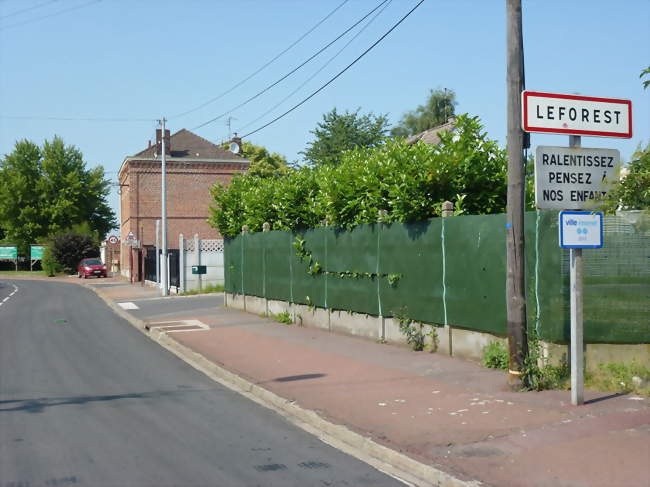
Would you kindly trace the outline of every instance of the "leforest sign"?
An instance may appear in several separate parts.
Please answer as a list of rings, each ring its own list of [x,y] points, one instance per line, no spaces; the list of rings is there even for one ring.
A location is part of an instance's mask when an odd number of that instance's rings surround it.
[[[522,95],[522,123],[524,131],[533,132],[625,138],[632,138],[632,105],[630,100],[538,92],[524,91]]]

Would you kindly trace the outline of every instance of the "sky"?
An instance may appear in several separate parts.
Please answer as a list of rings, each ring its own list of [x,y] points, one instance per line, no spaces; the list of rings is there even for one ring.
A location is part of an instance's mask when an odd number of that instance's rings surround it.
[[[417,0],[393,0],[383,4],[360,25],[293,74],[247,104],[243,103],[290,72],[376,7],[382,0],[45,0],[0,0],[0,158],[12,151],[17,140],[27,139],[39,144],[57,135],[81,150],[88,167],[102,165],[113,182],[124,158],[143,150],[154,137],[158,119],[165,117],[172,133],[185,128],[215,142],[228,139],[232,131],[243,135],[255,130],[309,96],[357,58],[417,4]],[[506,123],[506,0],[427,0],[344,74],[290,114],[246,139],[298,162],[323,114],[333,109],[386,115],[392,125],[398,122],[403,114],[425,102],[431,88],[454,89],[458,103],[456,112],[479,116],[487,134],[505,147]],[[640,143],[650,143],[650,88],[644,90],[639,75],[650,63],[650,0],[522,0],[526,83],[528,90],[632,99],[634,136],[630,139],[583,137],[581,146],[619,149],[623,161],[628,161]],[[532,149],[539,145],[568,145],[568,136],[531,134]],[[118,215],[118,194],[114,187],[108,201]],[[268,63],[294,43],[293,47],[272,62]]]

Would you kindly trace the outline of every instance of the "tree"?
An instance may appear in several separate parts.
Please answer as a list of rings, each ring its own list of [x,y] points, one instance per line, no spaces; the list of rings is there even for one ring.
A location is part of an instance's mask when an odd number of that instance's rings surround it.
[[[633,160],[629,163],[627,174],[619,181],[615,182],[612,189],[606,193],[604,204],[604,210],[612,212],[619,208],[626,210],[650,210],[650,142],[643,151],[639,148],[633,155]]]
[[[360,116],[358,108],[355,112],[346,112],[340,115],[335,108],[323,115],[323,121],[318,123],[316,129],[310,132],[314,135],[314,140],[308,144],[306,150],[300,153],[305,156],[305,160],[312,166],[335,165],[339,163],[343,152],[362,147],[375,147],[384,142],[387,132],[387,118],[383,115],[376,116],[372,113]]]
[[[77,225],[70,229],[58,232],[51,239],[47,247],[49,261],[49,255],[64,271],[73,272],[81,260],[88,257],[99,257],[99,244],[97,233],[91,230],[87,222],[83,224]]]
[[[272,177],[270,176],[285,174],[289,169],[286,158],[280,154],[270,152],[265,147],[257,145],[247,141],[244,141],[241,146],[241,155],[251,162],[248,174],[260,177]],[[222,146],[227,149],[230,143],[226,143]]]
[[[423,132],[429,129],[446,123],[448,119],[454,115],[456,102],[454,90],[442,89],[430,90],[429,97],[424,105],[420,105],[414,110],[405,113],[400,121],[391,131],[391,135],[407,137]]]
[[[13,152],[0,161],[0,225],[6,233],[5,239],[19,245],[19,251],[24,254],[29,244],[41,242],[50,235],[79,223],[85,222],[102,237],[117,225],[115,215],[107,203],[110,182],[105,179],[102,167],[87,169],[81,152],[74,146],[66,146],[61,138],[55,137],[51,142],[45,141],[42,148],[27,140],[17,141]]]
[[[647,68],[642,71],[639,77],[642,78],[645,76],[650,76],[650,66],[647,67]],[[650,79],[647,79],[643,81],[644,90],[645,89],[649,86],[650,86]]]

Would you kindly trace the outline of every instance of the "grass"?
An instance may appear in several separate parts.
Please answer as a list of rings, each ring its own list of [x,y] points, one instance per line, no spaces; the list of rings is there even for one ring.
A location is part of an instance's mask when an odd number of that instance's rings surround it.
[[[650,369],[635,362],[629,364],[613,363],[599,364],[597,371],[586,372],[585,377],[585,388],[594,389],[607,392],[611,392],[632,393],[641,395],[650,396]],[[633,380],[636,376],[637,380]]]
[[[201,290],[197,289],[189,290],[178,295],[185,296],[214,293],[223,292],[225,286],[221,285],[206,284],[208,285],[203,286]]]
[[[290,313],[288,311],[284,311],[278,314],[270,314],[270,317],[274,319],[276,321],[280,323],[286,324],[288,325],[293,324]]]

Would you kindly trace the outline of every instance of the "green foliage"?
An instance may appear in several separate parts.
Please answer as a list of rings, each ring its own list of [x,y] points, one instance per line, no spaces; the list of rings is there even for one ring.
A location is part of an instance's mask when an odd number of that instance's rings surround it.
[[[508,370],[508,351],[502,342],[492,342],[485,346],[483,349],[482,365],[487,368],[492,368],[504,370]]]
[[[523,375],[524,389],[537,391],[551,389],[564,388],[568,379],[570,378],[570,369],[564,358],[559,366],[550,364],[548,358],[543,356],[539,339],[535,330],[531,328],[528,332],[528,347],[529,351],[528,355],[524,360]]]
[[[328,225],[350,228],[359,224],[377,222],[379,209],[388,211],[382,218],[384,223],[421,221],[440,215],[442,202],[452,200],[456,202],[455,214],[487,214],[505,212],[506,196],[506,155],[496,142],[488,139],[477,117],[460,115],[454,133],[441,133],[441,143],[437,147],[421,143],[408,145],[401,139],[393,139],[377,147],[363,147],[344,153],[339,164],[328,164],[289,170],[285,175],[268,178],[262,178],[246,175],[233,178],[230,187],[216,185],[212,190],[214,203],[209,220],[224,236],[233,237],[239,234],[243,225],[248,225],[251,232],[261,231],[263,222],[269,222],[274,230],[295,230],[316,226],[326,221]]]
[[[272,314],[270,315],[273,319],[279,323],[288,324],[288,325],[293,324],[290,313],[286,310],[282,312],[277,314]]]
[[[615,182],[611,190],[606,194],[603,207],[604,211],[613,212],[617,209],[630,210],[650,210],[650,142],[645,149],[638,148],[637,152],[632,156],[633,160],[629,163],[627,175],[619,181]]]
[[[380,145],[385,139],[387,128],[387,119],[384,115],[376,116],[371,113],[364,115],[359,114],[360,108],[351,113],[347,111],[343,114],[339,114],[335,107],[333,110],[323,115],[323,121],[319,122],[315,130],[311,131],[314,136],[314,140],[308,144],[306,150],[302,153],[309,164],[315,166],[340,164],[342,155],[346,151],[366,147],[374,147]]]
[[[647,67],[647,68],[642,71],[639,77],[642,78],[645,76],[650,76],[650,66]],[[650,87],[650,79],[647,79],[643,81],[643,86],[645,90],[649,85]]]
[[[224,286],[219,284],[208,284],[199,289],[193,289],[179,294],[183,296],[204,294],[224,292]]]
[[[72,229],[62,231],[54,235],[51,239],[46,250],[46,254],[49,250],[52,259],[61,266],[62,269],[67,272],[74,272],[78,264],[83,258],[99,256],[99,249],[97,237],[91,232],[87,232],[87,226],[78,226]]]
[[[400,331],[406,338],[407,343],[409,344],[414,351],[422,351],[425,347],[425,340],[426,334],[424,330],[424,324],[420,322],[415,322],[409,318],[407,307],[403,307],[398,310],[392,312],[394,319],[398,322]]]
[[[18,243],[20,254],[26,254],[29,244],[41,241],[56,232],[82,222],[88,222],[91,228],[99,233],[102,237],[116,225],[115,217],[106,200],[109,192],[109,182],[104,176],[103,168],[87,169],[81,153],[75,146],[66,146],[61,138],[55,137],[51,142],[45,141],[42,148],[27,140],[17,141],[14,150],[0,162],[0,225],[9,240]]]
[[[62,272],[63,272],[63,266],[57,262],[55,258],[53,257],[51,248],[49,246],[45,248],[41,262],[41,265],[44,272],[48,277],[52,277]]]
[[[430,90],[429,97],[424,105],[419,105],[415,110],[405,113],[400,121],[391,131],[391,135],[406,137],[420,133],[432,128],[443,124],[447,122],[449,118],[454,116],[456,102],[454,90],[442,89],[439,88],[435,90]]]
[[[636,393],[650,396],[650,369],[636,362],[628,364],[614,363],[599,364],[597,370],[591,373],[585,373],[585,386],[591,388],[601,391],[629,393]]]
[[[248,141],[244,141],[241,146],[241,150],[240,154],[251,162],[248,174],[258,177],[271,177],[284,174],[289,170],[285,157],[277,153],[271,153],[265,147],[256,145]],[[224,143],[223,148],[228,149],[229,143]]]

